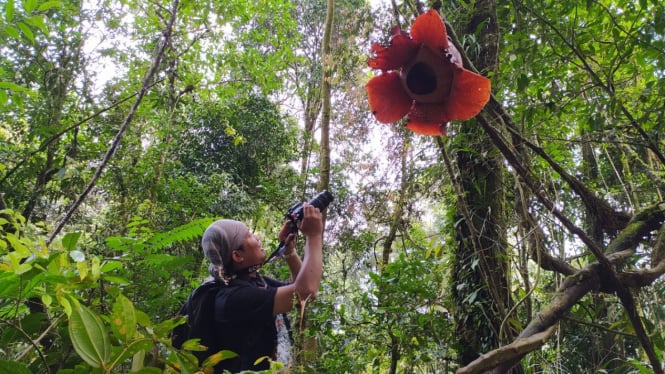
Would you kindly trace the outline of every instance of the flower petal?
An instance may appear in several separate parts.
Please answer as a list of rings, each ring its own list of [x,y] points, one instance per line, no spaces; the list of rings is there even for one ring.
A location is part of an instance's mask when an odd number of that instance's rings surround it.
[[[375,117],[379,122],[386,123],[392,123],[397,121],[404,117],[409,111],[412,105],[412,100],[405,91],[402,86],[399,74],[395,72],[387,72],[374,77],[366,85],[370,108]]]
[[[427,12],[422,14],[417,17],[412,26],[410,32],[411,36],[415,42],[425,44],[433,50],[438,51],[442,49],[447,49],[449,45],[446,29],[443,20],[437,11],[432,9]]]
[[[416,101],[408,114],[409,116],[409,120],[418,123],[431,123],[429,124],[445,123],[454,119],[448,112],[448,102],[432,103],[425,103]]]
[[[453,120],[467,120],[477,115],[489,101],[491,90],[491,83],[489,79],[465,69],[461,69],[455,76],[447,104],[446,112]]]
[[[437,136],[446,136],[445,124],[426,123],[409,120],[407,124],[406,128],[418,134],[424,135]]]
[[[388,70],[395,70],[400,68],[409,62],[416,54],[419,48],[419,44],[413,41],[406,33],[402,32],[399,27],[394,27],[389,47],[384,47],[378,43],[374,43],[371,48],[371,51],[376,57],[369,59],[368,64],[371,68],[385,71]]]

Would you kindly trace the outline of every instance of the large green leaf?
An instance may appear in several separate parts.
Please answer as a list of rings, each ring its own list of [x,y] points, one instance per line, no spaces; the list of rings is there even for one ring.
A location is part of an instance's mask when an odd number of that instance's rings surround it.
[[[31,374],[31,372],[25,365],[21,363],[3,360],[0,360],[0,374]]]
[[[130,300],[123,295],[120,294],[113,306],[113,311],[111,317],[111,327],[115,335],[120,339],[126,343],[129,343],[134,337],[136,333],[137,320],[134,306]]]
[[[90,309],[80,304],[73,308],[69,317],[69,333],[75,350],[85,362],[94,367],[105,367],[111,355],[111,343],[107,332],[100,317]]]

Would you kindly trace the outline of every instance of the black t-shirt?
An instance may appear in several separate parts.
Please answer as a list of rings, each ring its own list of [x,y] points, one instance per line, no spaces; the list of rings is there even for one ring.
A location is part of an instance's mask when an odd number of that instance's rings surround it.
[[[258,365],[253,365],[256,360],[265,356],[275,359],[277,336],[273,307],[277,287],[287,284],[267,277],[260,276],[249,280],[237,279],[230,281],[228,286],[222,287],[217,293],[215,301],[215,334],[217,338],[217,347],[223,350],[227,350],[237,353],[238,357],[221,361],[215,368],[215,373],[222,373],[224,369],[234,373],[244,370],[265,370],[269,368],[269,360],[264,360]]]

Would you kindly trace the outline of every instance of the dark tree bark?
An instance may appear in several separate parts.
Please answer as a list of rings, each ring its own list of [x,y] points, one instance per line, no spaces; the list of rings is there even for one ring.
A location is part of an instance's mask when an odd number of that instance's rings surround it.
[[[331,106],[331,80],[332,76],[331,39],[335,8],[333,0],[328,0],[323,41],[322,46],[323,75],[322,84],[322,107],[321,130],[320,153],[320,170],[318,188],[319,191],[329,188],[330,178],[330,144],[329,139],[331,116],[332,111]]]
[[[476,359],[481,352],[498,347],[502,339],[509,339],[513,336],[510,328],[502,327],[502,321],[512,303],[509,288],[505,218],[504,171],[501,158],[491,140],[480,127],[470,121],[460,127],[456,139],[462,144],[468,144],[466,148],[457,152],[455,160],[462,194],[458,201],[456,235],[458,244],[451,291],[458,309],[454,312],[456,327],[457,344],[461,366]],[[464,33],[474,33],[480,45],[480,53],[473,57],[475,68],[483,74],[497,71],[499,31],[497,21],[496,3],[492,0],[476,1],[474,11],[464,29]]]

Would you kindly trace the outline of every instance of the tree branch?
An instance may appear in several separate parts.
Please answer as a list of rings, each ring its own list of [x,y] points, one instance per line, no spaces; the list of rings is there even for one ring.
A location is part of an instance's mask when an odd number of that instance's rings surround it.
[[[476,117],[493,142],[540,202],[557,218],[567,230],[579,238],[595,256],[598,262],[592,276],[598,279],[598,286],[602,285],[605,292],[612,291],[616,293],[627,313],[638,338],[646,353],[656,373],[663,373],[659,360],[645,331],[635,307],[635,301],[632,294],[619,279],[608,258],[605,254],[600,243],[596,242],[564,215],[552,202],[539,184],[535,182],[531,171],[522,164],[512,146],[488,120],[482,113]],[[588,209],[591,201],[606,203],[597,198],[582,185],[578,183],[571,177],[540,149],[532,144],[530,148],[536,152],[548,162],[553,169],[563,171],[562,177],[583,199]],[[503,121],[507,128],[515,136],[526,144],[530,144],[520,135],[510,117],[496,99],[492,96],[485,111],[498,120]],[[647,141],[649,146],[665,164],[665,159],[642,130],[641,133]],[[497,368],[497,372],[505,372],[518,361],[512,361]],[[579,298],[590,291],[576,287],[572,287],[572,295],[580,294]],[[453,43],[458,47],[459,43],[451,26],[446,25]],[[462,53],[463,62],[472,69],[477,71],[466,55]],[[574,45],[568,44],[575,54],[576,52],[583,63],[587,63]],[[554,308],[559,312],[566,312],[573,304],[569,304],[566,308]],[[630,113],[624,113],[631,121],[631,125],[635,125]],[[603,82],[598,79],[596,83],[602,86]],[[524,337],[525,330],[519,337]],[[590,74],[596,73],[589,69]],[[526,336],[534,335],[529,332]],[[637,131],[641,130],[637,125]],[[578,190],[582,186],[582,191]]]
[[[9,170],[0,180],[0,187],[4,184],[11,175],[12,175],[32,157],[37,154],[43,151],[52,143],[66,133],[79,127],[94,118],[127,101],[136,96],[137,96],[138,92],[132,94],[117,101],[106,107],[101,109],[94,113],[86,117],[72,125],[67,127],[51,136],[51,137],[41,144],[39,148],[29,153],[18,163]],[[160,79],[150,84],[149,88],[150,88],[159,83],[160,83],[165,79]]]
[[[548,336],[546,332],[565,316],[570,309],[583,297],[591,291],[601,289],[605,274],[603,265],[596,261],[578,272],[573,276],[566,278],[547,307],[537,314],[507,350],[501,347],[482,356],[465,367],[460,369],[457,373],[474,373],[493,368],[494,373],[505,373],[520,360],[526,354],[540,347],[545,342],[539,338]],[[646,233],[661,228],[665,218],[665,203],[660,203],[646,209],[635,216],[630,223],[608,247],[607,262],[613,266],[621,264],[634,253],[634,249],[643,239]],[[653,349],[644,330],[636,328],[634,332],[648,353],[649,347]],[[660,365],[657,358],[655,362],[651,359],[655,372],[659,373],[658,369]],[[635,310],[634,305],[624,304],[624,308]],[[502,357],[496,352],[513,352]],[[540,346],[534,343],[540,341]],[[634,328],[636,322],[632,320]],[[522,339],[533,338],[526,341]],[[530,347],[528,351],[524,346]]]
[[[162,43],[158,52],[155,57],[151,68],[145,78],[133,104],[114,140],[104,156],[101,163],[96,170],[90,182],[84,191],[77,199],[70,208],[63,219],[57,226],[47,240],[47,244],[50,244],[68,222],[86,197],[91,191],[119,145],[135,114],[153,79],[156,74],[163,56],[172,36],[173,26],[175,22],[179,0],[174,0],[170,14],[170,19],[164,30]]]
[[[651,254],[652,260],[652,267],[649,269],[645,269],[638,271],[631,271],[623,272],[618,274],[622,283],[628,287],[637,288],[648,286],[665,273],[665,230],[661,230],[658,235]]]
[[[479,358],[457,371],[457,374],[465,374],[480,373],[500,364],[506,360],[512,360],[521,358],[527,353],[537,349],[545,343],[553,333],[556,326],[553,325],[544,331],[525,338],[517,338],[514,342],[499,348],[486,354],[482,354]]]

